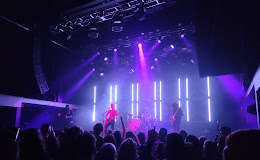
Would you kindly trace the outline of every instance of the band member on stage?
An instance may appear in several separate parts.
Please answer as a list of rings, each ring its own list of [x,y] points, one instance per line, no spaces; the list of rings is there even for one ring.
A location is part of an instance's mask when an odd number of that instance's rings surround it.
[[[177,132],[178,134],[180,125],[181,121],[181,117],[183,116],[183,112],[181,108],[179,107],[177,103],[173,103],[171,107],[173,112],[172,113],[171,120],[171,124],[173,128],[173,132]]]
[[[116,109],[115,111],[115,104],[112,103],[110,106],[111,106],[111,108],[106,114],[105,118],[106,118],[105,122],[105,126],[104,131],[105,131],[105,135],[107,135],[107,129],[111,124],[111,130],[114,131],[115,118],[117,118],[118,114]],[[108,116],[109,114],[109,118]]]
[[[65,119],[65,127],[72,127],[73,123],[73,109],[72,111],[71,107],[68,106],[70,105],[66,105],[65,110],[65,116],[66,114]]]

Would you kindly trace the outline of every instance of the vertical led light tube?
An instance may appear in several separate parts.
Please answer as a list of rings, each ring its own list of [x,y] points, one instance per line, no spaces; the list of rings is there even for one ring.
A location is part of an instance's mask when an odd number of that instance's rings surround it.
[[[115,108],[117,111],[117,85],[115,85],[115,92],[114,90],[115,94],[115,102],[114,100],[115,104]]]
[[[93,122],[95,122],[95,110],[96,96],[96,86],[94,86],[94,99],[93,112]]]
[[[189,121],[189,108],[188,95],[188,78],[186,78],[186,103],[187,117],[187,121]]]
[[[154,116],[156,120],[156,113],[157,115],[156,110],[156,82],[154,82],[154,113],[155,115]]]
[[[134,106],[134,102],[133,104],[134,100],[134,84],[132,84],[132,116],[134,114],[134,110],[133,112]]]
[[[207,85],[208,97],[210,97],[210,92],[209,81],[209,77],[207,77]]]
[[[115,102],[114,100],[115,106],[116,111],[117,109],[117,85],[115,85],[115,91],[114,89],[115,97]],[[115,121],[116,123],[116,118]]]
[[[112,86],[110,86],[110,105],[112,102]]]
[[[136,105],[137,113],[137,117],[138,115],[138,107],[139,109],[138,103],[139,89],[139,84],[137,82],[137,89],[136,87],[137,92],[136,103],[137,101]]]
[[[180,77],[178,80],[178,90],[179,104],[179,108],[181,105],[180,99],[181,97],[181,92],[180,81]]]
[[[210,122],[211,120],[211,107],[210,94],[210,90],[209,77],[207,77],[207,84],[208,98],[208,116]]]
[[[162,100],[161,92],[162,88],[161,90],[161,80],[160,82],[160,121],[162,121],[162,105],[161,98]]]
[[[189,104],[187,99],[186,101],[187,113],[187,121],[189,121]]]

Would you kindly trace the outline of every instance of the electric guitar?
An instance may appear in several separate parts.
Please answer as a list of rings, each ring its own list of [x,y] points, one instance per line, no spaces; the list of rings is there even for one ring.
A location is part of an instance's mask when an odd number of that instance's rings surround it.
[[[105,119],[105,125],[106,125],[111,122],[112,120],[116,119],[114,117],[118,116],[120,113],[118,113],[113,117],[113,118],[111,116],[108,118]],[[111,117],[111,118],[110,118]]]
[[[178,110],[179,112],[179,106],[178,108],[175,112],[171,117],[171,124],[172,126],[175,120],[175,116],[176,117]]]

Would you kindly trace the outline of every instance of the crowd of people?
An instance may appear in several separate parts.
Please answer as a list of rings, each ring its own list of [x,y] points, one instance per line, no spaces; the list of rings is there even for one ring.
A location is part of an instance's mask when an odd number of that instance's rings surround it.
[[[202,136],[198,138],[182,130],[177,133],[169,133],[167,129],[161,128],[158,133],[155,129],[148,130],[148,136],[140,131],[136,136],[131,130],[126,132],[122,118],[121,119],[123,127],[123,131],[115,131],[109,130],[104,138],[100,135],[103,131],[103,125],[99,122],[93,127],[93,131],[84,131],[81,127],[75,126],[60,131],[56,131],[48,124],[43,124],[40,130],[33,128],[17,132],[17,128],[6,128],[0,127],[0,133],[1,159],[16,160],[221,160],[260,159],[257,152],[260,144],[260,130],[239,130],[231,133],[231,129],[228,127],[221,127],[221,132],[212,141]]]

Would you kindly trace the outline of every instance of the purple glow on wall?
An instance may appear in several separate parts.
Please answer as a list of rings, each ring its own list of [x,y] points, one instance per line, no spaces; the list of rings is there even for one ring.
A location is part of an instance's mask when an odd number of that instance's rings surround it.
[[[95,70],[96,69],[93,69],[89,72],[79,81],[68,91],[66,92],[65,97],[71,97],[81,86],[89,77]]]
[[[223,85],[231,96],[232,96],[233,100],[238,103],[241,103],[246,95],[246,91],[243,88],[242,80],[241,82],[237,77],[236,79],[235,75],[225,75],[221,76],[218,76],[218,78]]]
[[[81,64],[75,68],[70,71],[66,74],[60,77],[60,81],[61,79],[62,81],[68,79],[72,77],[76,77],[74,76],[81,71],[85,67],[98,56],[101,54],[98,52],[89,59],[85,61]]]

